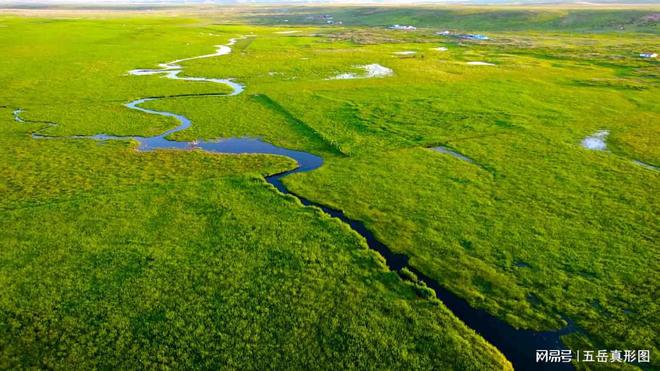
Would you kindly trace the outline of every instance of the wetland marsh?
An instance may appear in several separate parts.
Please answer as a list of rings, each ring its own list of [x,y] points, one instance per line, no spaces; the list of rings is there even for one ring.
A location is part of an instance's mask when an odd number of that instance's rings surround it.
[[[511,14],[481,30],[467,21],[462,32],[489,32],[489,41],[461,40],[436,34],[442,25],[427,24],[413,32],[399,32],[380,25],[349,23],[372,19],[358,8],[342,15],[347,26],[308,24],[309,17],[282,27],[275,14],[258,20],[236,13],[230,25],[196,14],[83,18],[0,15],[0,50],[11,57],[0,61],[1,204],[0,241],[0,367],[93,368],[171,367],[176,368],[326,368],[501,369],[534,367],[535,347],[580,349],[657,349],[658,198],[659,164],[658,60],[640,60],[637,51],[658,49],[657,22],[645,24],[624,11],[619,20],[635,23],[631,31],[617,32],[609,21],[598,28],[599,13],[583,19],[576,33],[531,23],[527,30],[510,25]],[[402,13],[390,9],[391,24]],[[469,66],[483,60],[496,66]],[[640,19],[654,12],[638,10]]]

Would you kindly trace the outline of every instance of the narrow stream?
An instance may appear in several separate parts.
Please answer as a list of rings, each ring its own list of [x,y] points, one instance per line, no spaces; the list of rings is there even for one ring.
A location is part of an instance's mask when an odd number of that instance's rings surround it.
[[[651,170],[660,171],[660,168],[651,164],[638,160],[632,160],[634,163],[641,166]]]
[[[512,363],[516,369],[527,370],[535,369],[572,370],[572,364],[551,364],[535,363],[536,349],[567,349],[561,341],[560,336],[576,331],[572,324],[558,331],[541,332],[528,330],[519,330],[483,310],[473,308],[464,300],[444,288],[440,284],[409,265],[407,256],[393,252],[385,245],[376,239],[372,232],[367,229],[362,222],[348,218],[343,212],[311,201],[289,191],[282,182],[283,178],[291,174],[313,171],[323,165],[323,159],[310,153],[282,148],[255,138],[233,138],[205,141],[182,142],[166,139],[169,135],[184,130],[192,125],[191,121],[184,116],[169,112],[152,110],[140,107],[143,103],[172,97],[151,97],[138,99],[126,104],[127,108],[150,114],[174,118],[179,122],[178,126],[159,135],[150,137],[134,136],[114,136],[102,134],[90,136],[55,137],[35,133],[31,136],[36,139],[59,139],[68,138],[102,140],[134,140],[139,143],[138,150],[147,151],[162,149],[188,150],[197,148],[212,153],[235,154],[268,154],[285,156],[294,159],[299,166],[295,169],[266,177],[266,181],[282,193],[297,197],[304,205],[317,207],[328,214],[341,220],[366,239],[368,246],[382,255],[390,269],[400,274],[401,269],[406,267],[418,276],[419,280],[435,291],[438,298],[459,318],[469,327],[473,329],[501,351]],[[228,94],[211,94],[215,96],[231,96],[240,94],[244,90],[244,86],[229,79],[220,79],[197,77],[179,77],[183,69],[178,63],[182,61],[219,56],[229,54],[236,39],[232,39],[228,45],[219,45],[216,53],[160,64],[160,69],[144,69],[129,71],[134,75],[162,75],[167,78],[194,81],[202,81],[225,84],[234,90]],[[28,120],[21,117],[22,109],[18,109],[13,112],[17,122],[55,124],[49,122]]]
[[[475,163],[474,160],[462,154],[448,148],[444,146],[438,146],[430,148],[438,152],[450,155],[463,161],[465,161],[469,163]]]

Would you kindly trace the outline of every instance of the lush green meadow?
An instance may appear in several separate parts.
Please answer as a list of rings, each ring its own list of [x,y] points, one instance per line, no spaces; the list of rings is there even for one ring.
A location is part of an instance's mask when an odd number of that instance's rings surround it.
[[[658,32],[657,6],[651,5],[634,7],[602,4],[598,7],[573,6],[566,4],[557,6],[550,5],[496,6],[465,6],[461,7],[436,5],[404,6],[399,5],[387,6],[314,6],[254,8],[239,8],[234,10],[229,17],[215,16],[230,22],[234,20],[260,24],[282,24],[327,25],[329,15],[335,23],[341,21],[344,26],[364,26],[381,27],[396,24],[408,24],[423,28],[432,28],[486,31],[553,31],[602,33],[607,32]]]
[[[0,367],[109,368],[161,367],[326,368],[509,369],[506,359],[436,300],[421,298],[418,287],[397,278],[355,232],[339,221],[276,191],[262,177],[295,167],[291,159],[260,155],[211,155],[196,151],[136,152],[132,143],[67,139],[35,140],[30,132],[57,136],[98,134],[155,135],[175,125],[173,120],[129,110],[121,105],[141,97],[228,92],[223,85],[127,75],[128,70],[210,52],[233,37],[244,36],[227,56],[185,62],[185,75],[236,79],[247,87],[238,97],[181,97],[148,102],[143,107],[183,114],[194,126],[173,136],[177,140],[256,136],[283,147],[315,153],[326,160],[321,169],[283,179],[295,194],[340,210],[363,223],[386,245],[411,257],[411,265],[472,304],[524,329],[558,329],[570,318],[579,330],[564,339],[574,349],[652,349],[652,358],[660,347],[658,337],[658,227],[660,174],[633,161],[660,166],[660,62],[638,58],[638,53],[660,50],[656,21],[648,21],[654,10],[439,10],[435,17],[417,9],[307,9],[287,16],[287,28],[271,9],[253,17],[246,11],[233,13],[232,25],[218,24],[223,15],[89,17],[71,18],[0,16],[0,55],[0,98]],[[329,78],[374,63],[393,69],[392,77],[340,80]],[[579,145],[584,137],[608,129],[608,151],[590,151]],[[468,32],[488,32],[489,41],[471,41],[434,35],[447,28]],[[309,15],[333,14],[347,25],[315,26]],[[429,148],[444,145],[474,160],[473,164]],[[391,31],[381,25],[413,23],[422,27],[414,32]],[[25,118],[58,125],[14,122],[12,110],[21,107]]]
[[[0,228],[0,368],[161,368],[306,368],[318,365],[335,368],[369,367],[498,369],[511,367],[500,353],[464,325],[436,300],[421,299],[415,286],[399,280],[350,228],[312,208],[304,208],[293,198],[280,195],[261,178],[296,166],[290,159],[271,156],[211,156],[198,151],[137,153],[129,142],[98,143],[90,140],[34,140],[28,134],[36,131],[50,135],[106,133],[147,135],[160,132],[174,122],[131,112],[120,105],[138,97],[227,91],[224,87],[124,76],[127,70],[183,56],[207,53],[214,43],[226,42],[237,30],[213,29],[223,36],[214,36],[184,20],[124,19],[117,21],[82,21],[4,18],[0,45],[4,54],[18,57],[2,61],[1,156],[2,222]],[[58,125],[15,123],[12,112],[17,107],[25,108],[24,119],[56,121]],[[256,102],[264,116],[272,111]],[[275,124],[286,125],[286,119],[277,116]],[[48,48],[57,39],[58,47]]]

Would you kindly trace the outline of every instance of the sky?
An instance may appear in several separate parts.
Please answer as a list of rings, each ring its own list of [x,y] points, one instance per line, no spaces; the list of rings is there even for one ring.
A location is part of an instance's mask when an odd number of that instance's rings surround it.
[[[660,0],[0,0],[0,7],[4,5],[23,5],[78,4],[99,5],[106,6],[111,5],[140,4],[165,4],[246,4],[250,3],[259,4],[276,4],[335,3],[367,4],[382,3],[392,4],[397,3],[407,4],[416,3],[422,3],[453,4],[459,3],[468,4],[504,3],[527,4],[552,3],[575,3],[577,2],[600,3],[660,3]]]

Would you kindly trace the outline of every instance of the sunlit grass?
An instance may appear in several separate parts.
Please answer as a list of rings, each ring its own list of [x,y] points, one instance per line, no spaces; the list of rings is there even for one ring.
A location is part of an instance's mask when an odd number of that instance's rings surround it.
[[[230,55],[185,62],[183,75],[230,78],[246,85],[245,94],[234,97],[184,97],[148,102],[145,107],[184,114],[194,126],[173,136],[178,140],[255,136],[285,147],[319,154],[327,161],[322,169],[284,179],[295,193],[341,210],[364,223],[389,247],[410,256],[412,265],[473,304],[519,327],[541,329],[560,328],[569,317],[582,331],[567,340],[577,349],[655,349],[657,273],[658,172],[633,163],[633,159],[658,166],[658,61],[639,59],[638,52],[658,48],[654,27],[636,23],[633,29],[652,33],[612,33],[610,20],[640,13],[600,13],[584,18],[566,13],[574,31],[597,30],[601,33],[568,34],[557,27],[558,13],[503,13],[486,23],[472,23],[494,14],[467,15],[458,28],[491,30],[489,42],[464,42],[434,35],[431,28],[415,33],[396,33],[382,28],[222,26],[203,21],[149,17],[103,20],[0,19],[0,54],[13,57],[0,59],[0,174],[2,221],[0,268],[0,367],[174,367],[303,368],[316,362],[339,368],[359,367],[464,369],[508,367],[502,356],[448,313],[442,304],[422,299],[383,266],[348,227],[275,192],[260,177],[293,168],[292,160],[271,156],[211,156],[198,151],[137,153],[132,143],[32,139],[28,134],[69,135],[82,134],[155,135],[177,124],[172,120],[132,111],[121,105],[139,97],[228,92],[222,85],[168,80],[157,76],[127,76],[127,70],[211,52],[230,38],[245,35]],[[362,15],[357,11],[345,14],[368,24],[420,22],[428,18],[417,12]],[[327,79],[373,62],[394,70],[392,77],[346,80]],[[600,129],[609,129],[608,152],[591,152],[579,146],[582,139]],[[475,160],[474,165],[426,148],[443,144]],[[21,107],[27,119],[51,121],[58,125],[15,123],[11,111]],[[415,50],[412,56],[394,55],[394,51]],[[495,66],[468,65],[472,61],[489,62]],[[535,31],[520,31],[524,23]]]

